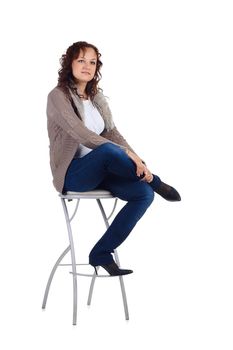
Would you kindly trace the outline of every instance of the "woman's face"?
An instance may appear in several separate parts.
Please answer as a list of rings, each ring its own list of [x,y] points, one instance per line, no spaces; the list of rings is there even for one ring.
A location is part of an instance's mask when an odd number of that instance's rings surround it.
[[[74,59],[72,63],[72,71],[73,75],[78,83],[87,83],[92,80],[95,74],[96,70],[97,60],[97,56],[95,50],[91,48],[87,48],[86,47],[85,52],[81,50],[79,55],[78,58]]]

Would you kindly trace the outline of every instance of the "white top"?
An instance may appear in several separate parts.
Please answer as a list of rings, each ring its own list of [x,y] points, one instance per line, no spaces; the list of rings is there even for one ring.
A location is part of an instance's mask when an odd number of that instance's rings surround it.
[[[90,100],[83,100],[84,112],[84,119],[83,121],[86,127],[92,131],[99,135],[103,132],[105,126],[104,121],[96,107],[94,106]],[[81,158],[93,150],[81,144],[80,145],[78,152],[75,154],[75,158]]]

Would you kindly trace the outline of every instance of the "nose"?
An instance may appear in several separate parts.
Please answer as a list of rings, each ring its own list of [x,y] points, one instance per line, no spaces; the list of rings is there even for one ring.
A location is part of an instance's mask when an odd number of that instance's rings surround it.
[[[91,68],[91,63],[89,62],[84,62],[84,67],[87,68]]]

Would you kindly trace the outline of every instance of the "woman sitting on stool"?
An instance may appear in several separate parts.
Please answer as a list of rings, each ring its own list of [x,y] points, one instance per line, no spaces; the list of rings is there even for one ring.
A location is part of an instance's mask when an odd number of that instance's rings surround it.
[[[53,183],[58,192],[63,193],[70,191],[80,192],[93,190],[99,188],[108,190],[115,196],[128,202],[117,215],[108,229],[90,252],[89,261],[92,266],[101,266],[111,275],[122,275],[131,273],[134,271],[119,268],[113,258],[112,253],[127,237],[138,221],[144,214],[154,199],[154,191],[169,201],[180,201],[181,197],[175,189],[161,181],[159,177],[151,172],[141,158],[136,154],[116,128],[107,102],[98,84],[101,77],[100,70],[102,63],[100,59],[101,55],[95,46],[86,42],[77,42],[70,46],[60,60],[61,64],[57,86],[49,93],[47,106],[48,128],[50,143],[50,163],[53,176]]]

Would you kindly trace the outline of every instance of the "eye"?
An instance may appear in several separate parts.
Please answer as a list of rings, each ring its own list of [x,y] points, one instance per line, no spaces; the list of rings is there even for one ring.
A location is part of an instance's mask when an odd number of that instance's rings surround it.
[[[92,66],[93,65],[96,65],[96,62],[95,61],[91,61]]]
[[[83,63],[85,61],[82,59],[78,59],[79,64],[80,63]]]

